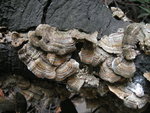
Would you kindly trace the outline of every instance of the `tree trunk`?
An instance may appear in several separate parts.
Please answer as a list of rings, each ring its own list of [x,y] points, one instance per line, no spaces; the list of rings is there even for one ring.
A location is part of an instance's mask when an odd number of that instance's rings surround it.
[[[0,26],[7,26],[9,31],[27,32],[36,28],[40,24],[47,24],[51,26],[56,27],[62,31],[66,31],[72,29],[77,29],[82,32],[88,33],[92,33],[98,30],[98,40],[103,36],[116,32],[118,28],[122,28],[126,27],[129,23],[113,18],[110,9],[105,6],[105,2],[102,0],[0,0]],[[7,83],[7,79],[9,82],[9,77],[4,77],[6,73],[9,75],[15,74],[22,75],[28,79],[30,83],[30,88],[24,89],[17,88],[21,86],[20,85],[19,81],[23,82],[23,79],[19,79],[12,76],[11,79],[13,78],[13,82],[11,82],[5,85],[3,84],[1,88],[3,89],[5,94],[9,93],[10,96],[13,88],[14,93],[19,92],[26,96],[24,93],[25,92],[33,93],[33,98],[36,100],[28,101],[27,99],[27,103],[31,104],[35,111],[41,113],[38,109],[41,108],[42,112],[48,113],[47,105],[42,108],[43,103],[45,105],[47,97],[49,94],[49,92],[53,92],[53,101],[48,98],[50,102],[47,103],[52,104],[57,97],[62,97],[68,98],[72,100],[74,104],[76,104],[79,111],[79,113],[83,112],[88,112],[90,111],[87,106],[85,108],[85,103],[92,103],[94,109],[92,113],[100,113],[98,112],[109,113],[113,112],[118,113],[141,113],[146,107],[140,110],[136,110],[125,107],[122,101],[111,93],[110,92],[104,96],[104,98],[100,96],[98,89],[90,87],[83,88],[80,92],[76,93],[74,97],[80,97],[79,102],[73,98],[65,94],[69,92],[73,93],[71,91],[67,91],[66,85],[66,81],[60,82],[55,82],[51,80],[45,80],[47,79],[40,80],[35,77],[33,73],[28,70],[26,66],[22,63],[18,57],[18,49],[14,48],[11,44],[7,42],[8,43],[0,43],[0,71],[1,77],[6,79],[1,79],[0,82],[1,83]],[[137,56],[134,62],[136,66],[136,70],[135,74],[133,78],[133,83],[139,83],[143,88],[146,95],[150,95],[150,83],[142,76],[146,72],[150,72],[150,56],[143,54]],[[104,81],[100,80],[101,85],[111,85]],[[80,105],[83,105],[84,110],[81,110]],[[59,100],[64,102],[64,98]],[[6,85],[7,86],[11,86],[10,90]],[[91,94],[94,97],[90,98]],[[81,100],[86,100],[86,102]],[[121,103],[120,105],[117,103]]]

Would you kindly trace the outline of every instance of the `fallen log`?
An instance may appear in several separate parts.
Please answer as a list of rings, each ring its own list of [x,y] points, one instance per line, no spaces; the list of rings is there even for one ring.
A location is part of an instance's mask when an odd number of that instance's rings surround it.
[[[35,95],[43,90],[45,95],[45,89],[54,94],[55,91],[47,90],[50,88],[41,88],[48,86],[52,83],[52,88],[57,84],[63,87],[62,89],[65,93],[63,94],[59,87],[57,93],[61,102],[64,98],[64,94],[69,93],[74,94],[78,94],[81,98],[86,100],[86,104],[90,106],[90,110],[94,108],[93,112],[102,112],[106,113],[110,112],[123,113],[129,112],[134,113],[141,112],[145,109],[149,99],[149,83],[142,74],[150,72],[149,63],[150,59],[149,52],[149,43],[147,43],[149,39],[149,28],[144,24],[129,24],[129,22],[124,22],[113,18],[110,11],[103,3],[98,0],[82,0],[84,1],[76,0],[72,0],[68,1],[64,0],[59,1],[52,1],[48,0],[44,2],[37,1],[28,1],[24,2],[18,1],[18,5],[14,5],[15,1],[9,4],[10,1],[4,1],[0,1],[0,7],[2,11],[2,18],[0,18],[1,25],[7,26],[11,31],[15,30],[19,32],[1,32],[0,57],[0,65],[1,75],[7,73],[23,75],[28,79],[32,77],[31,81],[35,79],[37,80],[36,76],[40,78],[48,78],[32,85],[37,88],[29,87],[25,92],[31,93],[33,89],[35,91]],[[32,101],[28,101],[29,98],[34,98],[34,96],[30,97],[26,97],[24,91],[21,89],[17,90],[16,86],[18,87],[17,80],[15,77],[13,90],[23,94],[29,103],[34,106],[35,111],[39,112],[40,105],[43,101],[46,102],[45,97],[39,98],[39,100],[35,97],[35,101],[41,101],[38,104]],[[39,8],[32,10],[32,14],[27,14],[30,10],[31,5],[35,5]],[[47,107],[40,109],[48,112]],[[70,96],[66,94],[65,99],[70,98]],[[9,7],[13,7],[13,11],[11,12]],[[18,16],[9,16],[12,15],[22,15],[22,17]],[[6,15],[8,11],[10,11],[10,15]],[[48,85],[43,85],[47,82],[48,80]],[[10,85],[5,82],[5,86]],[[29,32],[30,33],[23,33],[21,32]],[[34,29],[33,32],[29,30]],[[118,105],[119,102],[123,104]],[[39,87],[40,91],[37,91]],[[43,95],[42,93],[37,95]],[[46,99],[50,99],[48,96]],[[107,110],[109,106],[109,112]],[[88,110],[87,106],[85,109]],[[8,77],[6,81],[10,78]],[[11,46],[15,46],[15,48]]]

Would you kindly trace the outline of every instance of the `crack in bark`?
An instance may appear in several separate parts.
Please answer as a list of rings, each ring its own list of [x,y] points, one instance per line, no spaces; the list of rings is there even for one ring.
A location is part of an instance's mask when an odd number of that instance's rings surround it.
[[[45,24],[46,22],[46,16],[48,8],[50,5],[52,1],[53,0],[48,0],[45,6],[44,5],[43,14],[41,20],[41,24]]]

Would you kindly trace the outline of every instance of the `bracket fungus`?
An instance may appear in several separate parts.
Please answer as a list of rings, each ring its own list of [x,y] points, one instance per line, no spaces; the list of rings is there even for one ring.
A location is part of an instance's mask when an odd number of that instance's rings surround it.
[[[101,79],[105,80],[106,81],[110,81],[108,82],[113,83],[118,81],[122,78],[121,77],[114,73],[110,66],[109,66],[113,59],[114,58],[110,58],[108,59],[104,62],[103,63],[100,69],[99,75]]]
[[[84,47],[83,47],[79,53],[79,55],[81,62],[86,63],[84,64],[89,64],[93,66],[96,66],[101,63],[105,61],[105,59],[109,57],[110,55],[102,49],[99,47],[95,47],[89,46],[91,47],[86,46]]]
[[[126,78],[130,78],[134,76],[134,71],[135,73],[136,69],[134,62],[130,61],[127,61],[121,58],[122,57],[119,57],[115,58],[112,62],[112,68],[115,73],[121,76]]]
[[[145,77],[149,82],[150,80],[150,72],[147,72],[142,75]]]
[[[147,98],[145,97],[140,97],[140,98],[136,96],[133,92],[127,89],[126,86],[108,86],[109,90],[112,92],[118,97],[123,100],[125,105],[130,108],[138,109],[142,109],[140,108],[144,107],[147,102]]]
[[[70,61],[69,61],[65,63],[64,63],[56,69],[56,76],[57,74],[56,79],[57,81],[61,81],[70,76],[78,72],[79,68],[79,63],[74,60],[75,59],[70,59]]]
[[[98,32],[96,32],[89,34],[80,31],[76,29],[66,31],[62,31],[54,27],[44,24],[39,25],[34,31],[29,31],[28,34],[22,37],[29,41],[19,48],[18,54],[20,59],[28,68],[34,74],[38,77],[43,78],[51,79],[55,81],[66,83],[67,89],[72,90],[76,92],[83,92],[82,87],[87,88],[91,87],[100,91],[101,84],[107,86],[108,84],[108,89],[116,95],[123,100],[126,106],[132,108],[142,108],[148,101],[140,84],[131,84],[133,83],[132,79],[136,71],[136,66],[134,62],[138,54],[142,53],[144,50],[144,54],[150,55],[150,29],[149,24],[145,25],[145,24],[132,23],[125,28],[121,28],[115,33],[108,35],[103,36],[100,40],[97,39],[98,35]],[[17,40],[20,40],[21,36],[15,33],[15,40],[12,40],[12,44],[16,47],[13,43]],[[144,73],[144,77],[149,80],[149,72]],[[77,47],[79,42],[83,42],[81,47]],[[17,45],[18,47],[22,42],[21,40]],[[123,78],[127,81],[120,82]],[[103,92],[98,93],[103,95]],[[130,84],[126,83],[129,82]]]
[[[99,46],[103,48],[106,52],[116,54],[121,54],[122,52],[122,42],[124,34],[124,32],[119,29],[118,30],[116,33],[113,33],[108,36],[106,36],[106,35],[101,38],[98,44]]]
[[[134,23],[129,25],[125,28],[123,40],[123,54],[124,54],[126,59],[128,60],[132,60],[136,58],[137,54],[138,55],[136,51],[138,48],[139,45],[141,47],[139,48],[145,52],[145,54],[149,54],[150,44],[150,27],[149,27],[150,25],[148,24],[144,25],[146,24],[136,23]]]
[[[60,55],[62,55],[72,52],[76,49],[75,45],[75,41],[69,36],[70,35],[64,32],[58,32],[56,28],[52,27],[51,27],[48,25],[40,25],[36,28],[35,32],[31,32],[33,33],[30,38],[31,38],[30,43],[36,46],[36,47],[40,47],[43,51],[50,52]],[[33,42],[36,41],[36,43]]]

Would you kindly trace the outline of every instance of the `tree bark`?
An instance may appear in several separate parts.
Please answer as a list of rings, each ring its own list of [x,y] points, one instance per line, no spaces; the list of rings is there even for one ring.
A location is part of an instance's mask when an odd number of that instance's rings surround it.
[[[61,30],[67,30],[75,28],[79,30],[84,32],[91,33],[98,30],[98,40],[103,35],[112,33],[117,31],[117,29],[127,26],[130,23],[117,20],[112,17],[111,11],[106,7],[102,1],[98,0],[0,0],[0,26],[6,26],[11,31],[27,32],[33,29],[40,24],[48,24],[55,27],[59,28]],[[0,74],[8,73],[15,74],[24,75],[28,78],[34,78],[34,76],[27,68],[19,59],[17,54],[17,50],[10,45],[12,44],[6,43],[0,43]],[[143,53],[135,59],[136,69],[137,70],[133,79],[133,81],[142,85],[146,94],[150,94],[150,83],[142,76],[144,72],[150,72],[150,56],[148,56]],[[128,108],[124,107],[122,101],[117,98],[112,94],[108,94],[103,100],[102,97],[92,101],[97,102],[98,99],[98,106],[102,101],[104,105],[100,105],[105,108],[104,111],[109,107],[109,111],[105,113],[113,112],[120,113],[133,113],[142,112],[139,110],[132,110]],[[85,91],[82,96],[86,98],[86,90],[88,89],[83,89]],[[121,101],[121,105],[117,104]],[[43,84],[46,83],[42,81],[42,85]],[[64,85],[61,84],[65,90]],[[91,88],[89,88],[92,92]],[[37,87],[37,85],[34,86]]]
[[[89,33],[96,31],[100,32],[99,33],[99,37],[105,34],[109,34],[116,31],[118,28],[126,26],[129,23],[114,19],[111,14],[111,11],[104,5],[105,3],[100,0],[43,0],[1,0],[0,3],[0,26],[7,26],[10,30],[21,31],[27,31],[31,29],[33,29],[38,25],[42,23],[43,24],[48,24],[52,26],[57,27],[60,29],[65,30],[76,28]]]

